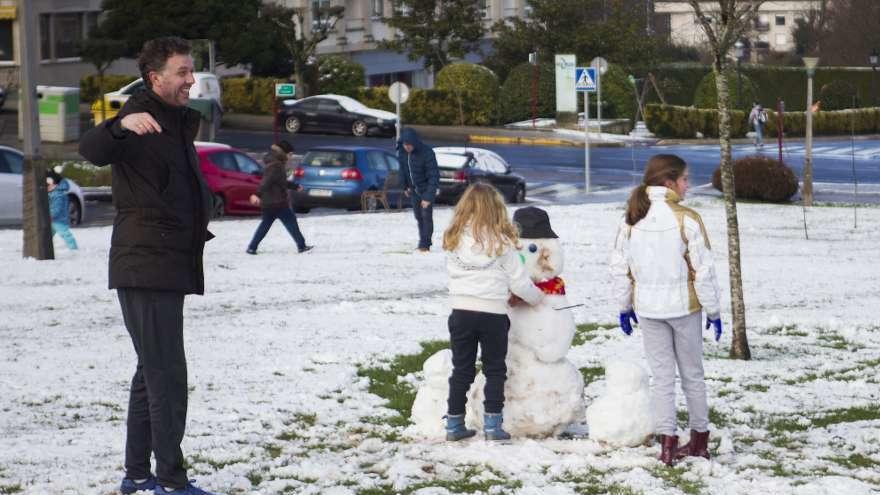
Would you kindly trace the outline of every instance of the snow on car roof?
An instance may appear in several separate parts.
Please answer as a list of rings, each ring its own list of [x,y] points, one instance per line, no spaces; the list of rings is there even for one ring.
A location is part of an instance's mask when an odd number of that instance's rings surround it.
[[[436,152],[435,150],[435,154],[438,166],[442,168],[454,168],[456,169],[461,168],[469,161],[469,157],[462,153],[454,153]]]

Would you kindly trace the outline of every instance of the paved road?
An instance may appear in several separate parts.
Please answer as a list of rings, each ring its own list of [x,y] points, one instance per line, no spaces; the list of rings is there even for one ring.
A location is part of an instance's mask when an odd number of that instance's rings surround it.
[[[483,144],[478,147],[491,149],[503,156],[529,183],[529,197],[539,202],[567,203],[584,201],[584,164],[583,149],[575,147],[540,147],[532,146]],[[597,148],[591,149],[591,179],[594,190],[603,191],[629,188],[640,180],[644,164],[649,157],[657,153],[673,153],[681,156],[689,163],[693,185],[708,184],[721,158],[718,145],[688,145],[650,146],[636,145],[624,147]],[[814,141],[814,182],[829,184],[825,196],[818,195],[821,188],[817,187],[817,199],[831,201],[850,201],[854,164],[857,180],[863,185],[860,201],[880,202],[880,140],[842,141]],[[321,145],[348,145],[357,144],[393,149],[393,139],[374,137],[358,138],[337,135],[283,134],[298,151]],[[221,131],[218,140],[246,150],[257,151],[266,149],[273,140],[272,132],[240,131]],[[792,143],[783,148],[783,158],[800,175],[802,171],[804,152],[803,143]],[[735,145],[733,151],[735,158],[759,152],[774,157],[778,154],[775,143],[768,143],[761,151],[750,145]],[[427,141],[433,146],[462,144]]]

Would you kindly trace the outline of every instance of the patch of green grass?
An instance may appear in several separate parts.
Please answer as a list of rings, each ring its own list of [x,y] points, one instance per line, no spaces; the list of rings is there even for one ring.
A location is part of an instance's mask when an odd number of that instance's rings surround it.
[[[377,487],[362,489],[356,491],[357,495],[395,495],[400,492],[394,491],[393,485],[388,484]]]
[[[650,470],[652,475],[663,480],[666,485],[677,488],[686,494],[695,495],[700,494],[705,487],[704,483],[698,480],[687,479],[685,475],[689,470],[685,467],[668,467],[664,466]]]
[[[16,483],[17,484],[0,485],[0,495],[8,495],[24,491],[21,485]]]
[[[215,470],[220,470],[231,465],[249,462],[251,459],[240,458],[236,458],[225,460],[215,460],[199,454],[195,454],[191,456],[191,465],[202,463],[209,465]]]
[[[553,478],[554,481],[573,484],[574,491],[580,495],[604,495],[608,494],[617,495],[635,495],[636,493],[633,489],[617,483],[609,484],[604,480],[602,472],[588,467],[585,472],[567,472],[562,476]]]
[[[709,410],[709,419],[712,424],[723,427],[728,424],[728,419],[726,414],[722,413],[714,408],[710,407]]]
[[[250,471],[245,477],[250,481],[251,485],[255,487],[259,486],[263,479],[262,474],[256,471]]]
[[[604,368],[600,366],[598,367],[584,367],[579,369],[583,377],[585,387],[591,383],[600,379],[604,376]]]
[[[403,491],[397,492],[403,495],[409,495],[423,488],[444,488],[453,493],[487,493],[501,489],[513,490],[521,487],[522,483],[517,480],[508,480],[499,473],[488,466],[466,466],[463,470],[455,469],[460,476],[456,479],[434,479],[416,483],[407,487]]]
[[[275,437],[277,440],[288,441],[301,440],[307,438],[299,434],[294,430],[289,430],[279,434]]]
[[[271,459],[275,459],[281,456],[282,451],[282,447],[277,445],[271,444],[265,444],[264,448]]]
[[[594,339],[599,336],[599,331],[600,331],[606,328],[613,328],[614,324],[607,324],[588,323],[577,325],[575,334],[572,341],[572,346],[579,346]]]
[[[852,345],[846,339],[839,335],[834,333],[825,333],[818,336],[817,340],[821,342],[818,346],[840,350],[848,350]]]
[[[763,384],[749,384],[744,386],[745,391],[760,392],[766,392],[771,388],[767,385]]]
[[[880,462],[874,460],[861,454],[858,453],[852,454],[847,457],[833,457],[825,458],[848,469],[865,468],[874,468],[880,466]]]
[[[367,377],[370,382],[368,391],[387,400],[385,407],[395,410],[405,420],[404,424],[408,424],[416,392],[410,384],[399,381],[399,378],[421,370],[426,360],[436,352],[449,347],[449,341],[431,341],[421,343],[422,351],[416,354],[398,355],[389,362],[387,367],[380,367],[360,368],[357,374],[361,377]]]
[[[862,421],[867,421],[880,419],[880,405],[876,404],[866,406],[858,406],[845,409],[835,410],[823,416],[813,420],[813,425],[817,427],[824,427],[835,424]]]
[[[311,427],[315,425],[317,419],[317,415],[313,413],[312,414],[300,413],[294,413],[293,420],[297,423],[305,427]]]

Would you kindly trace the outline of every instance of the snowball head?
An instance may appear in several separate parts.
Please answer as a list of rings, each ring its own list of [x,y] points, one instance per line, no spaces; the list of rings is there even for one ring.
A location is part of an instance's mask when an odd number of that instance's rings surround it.
[[[649,376],[645,369],[639,364],[633,361],[619,360],[610,360],[606,363],[605,370],[605,379],[607,388],[609,394],[626,394],[638,392],[644,390],[648,390],[649,384]]]
[[[564,262],[563,252],[558,240],[554,238],[548,238],[546,239],[520,239],[521,246],[519,252],[524,263],[527,271],[533,281],[539,282],[553,278],[560,275],[563,272]]]
[[[411,420],[413,424],[407,428],[406,433],[411,436],[438,437],[445,435],[444,422],[442,418],[447,409],[448,379],[452,369],[451,352],[448,348],[434,354],[425,362],[423,369],[425,380],[418,389],[411,413]]]

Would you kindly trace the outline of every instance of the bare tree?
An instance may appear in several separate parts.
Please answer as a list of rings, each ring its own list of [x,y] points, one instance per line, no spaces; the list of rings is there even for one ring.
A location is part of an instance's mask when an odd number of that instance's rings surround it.
[[[733,336],[730,351],[730,358],[747,360],[751,358],[746,329],[745,310],[742,287],[740,243],[734,181],[734,174],[731,153],[731,130],[730,97],[727,78],[724,76],[730,62],[729,56],[735,42],[752,29],[759,9],[764,0],[718,0],[711,2],[696,0],[688,0],[702,29],[707,37],[713,60],[712,66],[716,81],[719,135],[721,154],[721,176],[727,223],[730,289],[733,323]]]
[[[309,60],[315,56],[317,45],[328,38],[338,22],[344,16],[344,7],[325,5],[321,2],[315,2],[315,6],[288,8],[273,4],[267,4],[262,7],[261,15],[267,18],[276,26],[293,61],[298,96],[308,96],[310,91],[305,73]],[[306,21],[310,16],[311,24]]]

